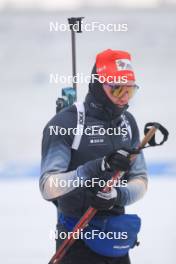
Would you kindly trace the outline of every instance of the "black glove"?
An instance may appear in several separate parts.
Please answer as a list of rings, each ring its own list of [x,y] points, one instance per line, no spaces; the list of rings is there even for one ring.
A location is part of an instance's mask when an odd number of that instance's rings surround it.
[[[124,149],[120,149],[115,151],[114,151],[105,156],[102,160],[97,160],[97,164],[100,172],[95,176],[91,178],[97,178],[97,184],[93,186],[90,188],[86,188],[87,195],[89,196],[90,204],[93,207],[99,210],[106,210],[110,209],[114,206],[117,199],[117,190],[113,187],[108,193],[102,192],[103,188],[99,185],[100,181],[104,180],[105,183],[113,177],[115,172],[118,170],[125,172],[127,172],[130,168],[130,155],[133,154],[138,154],[140,150],[132,149],[134,150]]]
[[[126,172],[127,171],[130,169],[130,154],[138,153],[135,151],[137,150],[120,149],[115,151],[114,151],[110,153],[106,156],[104,158],[102,162],[102,171],[114,171],[114,172],[118,170]]]
[[[129,157],[132,152],[132,151],[124,149],[120,149],[115,151],[114,151],[105,156],[103,159],[98,159],[91,161],[88,162],[82,167],[83,171],[79,173],[81,174],[79,175],[87,175],[89,180],[91,180],[91,187],[87,188],[95,194],[97,194],[97,192],[101,190],[105,187],[107,181],[111,180],[117,170],[123,171],[125,172],[129,170],[130,166],[130,161]],[[104,182],[104,187],[102,184],[102,182]]]
[[[117,191],[113,186],[109,192],[103,192],[99,191],[96,195],[90,195],[90,205],[98,210],[108,210],[112,208],[114,206],[117,199]]]

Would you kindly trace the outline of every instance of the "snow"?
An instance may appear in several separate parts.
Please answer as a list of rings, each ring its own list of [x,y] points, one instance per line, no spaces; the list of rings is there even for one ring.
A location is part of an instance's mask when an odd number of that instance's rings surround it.
[[[175,4],[175,0],[145,0],[141,1],[135,0],[128,0],[124,1],[120,0],[118,1],[112,0],[106,1],[108,0],[92,0],[88,1],[82,0],[67,0],[63,1],[35,0],[24,0],[26,1],[18,0],[9,0],[11,1],[4,0],[0,0],[0,9],[8,8],[23,9],[31,9],[35,8],[43,10],[72,10],[85,6],[94,7],[101,6],[105,7],[109,6],[128,7],[138,8],[145,7],[155,7],[165,4],[163,5]]]

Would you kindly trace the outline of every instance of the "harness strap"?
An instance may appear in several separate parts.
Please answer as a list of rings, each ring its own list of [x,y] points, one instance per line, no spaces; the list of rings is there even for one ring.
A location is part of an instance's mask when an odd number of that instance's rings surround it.
[[[79,147],[83,133],[84,126],[85,122],[85,111],[84,104],[79,102],[75,103],[75,105],[77,109],[77,123],[76,136],[75,134],[74,139],[72,145],[72,149],[77,150]]]

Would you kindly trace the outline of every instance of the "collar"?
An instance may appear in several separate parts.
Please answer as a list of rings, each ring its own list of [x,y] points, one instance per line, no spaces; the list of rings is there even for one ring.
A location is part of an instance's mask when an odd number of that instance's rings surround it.
[[[96,118],[100,120],[108,121],[117,120],[118,122],[118,118],[120,122],[121,118],[121,115],[125,112],[128,107],[128,105],[127,105],[122,109],[110,102],[107,103],[106,100],[102,100],[102,102],[99,100],[98,102],[94,95],[90,92],[87,95],[85,100],[86,112],[87,113],[91,116]]]

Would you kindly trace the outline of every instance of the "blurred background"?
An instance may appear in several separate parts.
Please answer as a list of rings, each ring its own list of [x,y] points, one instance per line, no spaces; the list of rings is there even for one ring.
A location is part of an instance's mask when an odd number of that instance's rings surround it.
[[[70,32],[66,31],[50,32],[50,22],[62,24],[67,24],[67,18],[74,16],[84,16],[84,23],[98,22],[106,25],[110,23],[117,24],[128,24],[128,32],[91,31],[76,35],[77,55],[77,72],[89,75],[93,66],[96,54],[101,51],[108,48],[126,50],[132,54],[133,66],[140,89],[131,103],[129,109],[135,116],[139,126],[142,138],[145,122],[156,121],[164,125],[170,132],[169,140],[164,146],[145,150],[150,180],[148,192],[144,199],[126,209],[130,212],[138,213],[143,218],[143,226],[140,236],[141,246],[133,250],[131,254],[132,262],[136,264],[176,263],[176,258],[174,252],[176,242],[175,225],[176,216],[174,203],[176,183],[175,147],[176,147],[175,127],[176,106],[175,76],[176,44],[176,0],[128,0],[122,1],[108,0],[96,0],[92,1],[76,0],[55,1],[43,0],[0,0],[0,118],[1,122],[0,153],[0,202],[1,218],[0,227],[1,259],[9,264],[14,263],[33,263],[42,264],[48,261],[54,251],[54,241],[49,239],[50,231],[55,229],[56,215],[54,206],[41,198],[38,186],[38,181],[40,173],[40,155],[42,131],[46,123],[55,113],[55,102],[63,86],[61,83],[55,84],[50,82],[50,74],[72,75],[71,58],[71,41]],[[83,100],[87,90],[87,84],[79,84],[78,95],[79,100]]]

